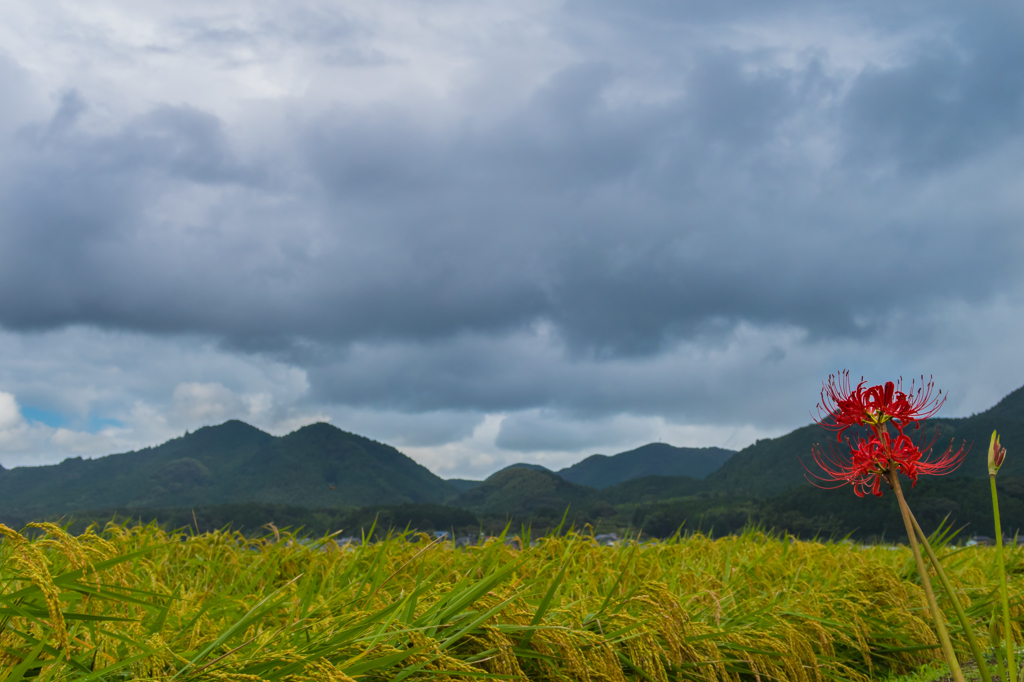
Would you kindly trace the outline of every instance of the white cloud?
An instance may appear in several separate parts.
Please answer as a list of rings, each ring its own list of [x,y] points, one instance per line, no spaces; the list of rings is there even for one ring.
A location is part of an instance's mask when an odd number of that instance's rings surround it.
[[[117,448],[117,444],[127,441],[132,442],[132,434],[125,429],[104,429],[95,433],[91,433],[62,428],[58,428],[50,431],[47,441],[48,446],[63,455],[78,455],[93,456],[98,453],[111,454],[111,448]]]
[[[774,437],[785,433],[786,429],[767,429],[741,424],[735,426],[674,424],[660,417],[638,417],[627,415],[616,415],[610,418],[581,419],[534,410],[520,412],[488,414],[470,436],[440,445],[400,448],[407,454],[445,478],[483,479],[495,471],[516,462],[539,464],[556,472],[594,454],[612,455],[653,442],[662,442],[685,447],[721,447],[738,450],[758,439]],[[506,431],[514,431],[511,438]]]
[[[172,409],[175,420],[182,423],[196,423],[213,424],[220,423],[229,419],[247,417],[247,409],[244,401],[220,383],[212,382],[207,383],[190,382],[178,384],[173,391],[173,402]]]
[[[504,416],[499,413],[486,416],[470,435],[464,438],[438,446],[404,447],[402,451],[443,478],[460,478],[481,479],[506,465],[515,462],[501,452],[495,443]]]
[[[0,461],[7,466],[149,446],[207,424],[238,417],[278,435],[318,419],[399,446],[439,473],[480,476],[521,458],[558,468],[597,450],[608,454],[660,438],[675,445],[738,447],[807,423],[823,378],[842,367],[876,380],[930,373],[951,395],[946,416],[982,410],[1024,382],[1018,340],[1024,328],[1021,153],[1019,15],[994,7],[947,3],[907,11],[876,2],[808,9],[796,6],[527,2],[130,2],[102,0],[87,5],[21,2],[6,11],[0,29],[0,251]]]
[[[602,454],[611,455],[657,441],[685,447],[721,447],[738,450],[761,438],[771,437],[785,433],[784,429],[759,428],[743,422],[742,417],[738,417],[733,424],[723,425],[682,424],[673,422],[661,416],[642,416],[627,414],[615,414],[604,417],[575,417],[570,413],[551,410],[526,410],[505,415],[495,442],[502,450],[526,453],[533,458],[539,452],[546,461],[559,463],[556,469],[566,466],[589,454]]]
[[[29,335],[0,332],[0,456],[3,466],[55,463],[69,456],[98,456],[159,444],[186,431],[236,418],[280,436],[309,423],[331,419],[324,409],[304,403],[309,388],[304,370],[261,356],[231,353],[202,338],[179,337],[170,339],[77,327]],[[62,417],[65,423],[53,425],[23,419],[20,405],[27,405]],[[202,380],[213,375],[217,381]]]
[[[4,392],[0,392],[0,431],[8,431],[16,428],[24,424],[24,420],[21,414],[20,409],[14,395]]]
[[[357,433],[401,448],[434,446],[461,441],[473,435],[486,419],[484,415],[471,410],[430,410],[422,412],[410,412],[392,409],[373,409],[344,406],[337,406],[330,410],[332,423],[346,431]]]

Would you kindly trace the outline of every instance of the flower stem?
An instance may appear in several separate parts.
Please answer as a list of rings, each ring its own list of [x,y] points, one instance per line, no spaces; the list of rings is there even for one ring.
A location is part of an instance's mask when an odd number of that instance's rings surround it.
[[[995,478],[995,474],[990,474],[990,478],[994,517],[997,549],[997,562],[1000,584],[1000,593],[1002,605],[1004,638],[1005,642],[1007,671],[1008,682],[1016,682],[1017,674],[1014,655],[1014,648],[1009,609],[1004,560],[1002,536]]]
[[[905,500],[899,483],[897,463],[893,462],[889,467],[888,476],[890,484],[897,498],[905,525],[911,547],[919,572],[928,605],[935,623],[937,634],[954,680],[954,682],[965,682],[962,672],[960,668],[941,614],[933,593],[928,572],[919,548],[909,508]]]
[[[984,682],[992,682],[988,665],[979,645],[972,626],[965,613],[953,588],[927,538],[913,514],[907,509],[919,540],[924,547],[929,558],[955,611],[967,637],[973,654],[978,665],[979,671]]]

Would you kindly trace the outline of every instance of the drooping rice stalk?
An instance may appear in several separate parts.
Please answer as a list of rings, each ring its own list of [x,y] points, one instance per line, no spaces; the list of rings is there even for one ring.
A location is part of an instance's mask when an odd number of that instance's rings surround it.
[[[0,550],[0,680],[204,680],[227,679],[310,680],[741,680],[864,680],[912,670],[932,660],[937,646],[907,548],[860,547],[847,543],[814,543],[770,536],[752,529],[739,537],[676,536],[671,541],[600,546],[585,534],[483,541],[467,548],[403,532],[379,541],[341,546],[333,538],[303,539],[285,530],[256,539],[225,531],[201,535],[164,532],[156,526],[113,526],[75,538],[51,526],[37,528],[41,535],[32,539],[7,529]],[[978,547],[965,552],[947,571],[969,604],[967,614],[986,621],[996,587],[986,580],[993,549]],[[958,632],[950,632],[956,646],[966,646]],[[1023,579],[1010,575],[1011,586],[1020,590]]]

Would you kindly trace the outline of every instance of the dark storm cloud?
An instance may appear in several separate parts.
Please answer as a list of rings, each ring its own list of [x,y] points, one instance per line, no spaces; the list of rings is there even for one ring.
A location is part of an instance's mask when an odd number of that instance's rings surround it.
[[[581,423],[624,412],[634,415],[684,415],[701,423],[721,424],[735,421],[766,426],[808,414],[805,405],[765,400],[763,392],[738,390],[745,385],[770,386],[778,395],[805,387],[805,370],[818,364],[816,356],[780,363],[785,354],[781,347],[799,341],[799,334],[791,330],[774,330],[764,334],[746,328],[726,339],[701,339],[658,356],[566,358],[563,346],[543,328],[497,338],[480,335],[465,335],[432,343],[394,343],[360,344],[339,355],[329,349],[316,359],[306,358],[312,399],[414,413],[443,407],[456,411],[503,412],[551,406],[554,415]],[[554,433],[554,417],[547,415],[544,428]],[[535,424],[536,418],[513,419],[511,424]]]
[[[614,75],[605,64],[582,65],[557,74],[524,108],[497,125],[439,141],[416,131],[412,122],[376,121],[370,126],[339,124],[326,136],[320,129],[314,143],[314,168],[335,200],[339,224],[349,215],[374,223],[395,243],[389,253],[406,278],[428,286],[407,288],[377,316],[415,327],[395,333],[412,336],[438,323],[441,331],[468,329],[494,331],[542,319],[552,321],[575,347],[608,349],[614,352],[653,352],[669,341],[742,319],[802,324],[821,332],[852,332],[851,314],[870,308],[870,296],[830,277],[837,265],[821,257],[819,233],[818,220],[828,220],[835,237],[826,241],[856,258],[859,244],[843,244],[850,218],[829,206],[851,200],[842,169],[825,169],[824,188],[818,169],[776,153],[782,127],[808,103],[799,97],[808,73],[743,74],[744,55],[715,51],[679,80],[692,91],[668,104],[623,111],[611,111],[601,100]],[[365,214],[367,194],[384,200],[396,192],[403,200]],[[802,252],[816,255],[780,276]],[[373,328],[373,321],[360,318],[357,328]],[[820,185],[812,197],[800,184]],[[859,255],[868,256],[875,248],[863,243]],[[799,215],[810,208],[821,216]]]
[[[1007,137],[1019,137],[1024,123],[1024,71],[1009,66],[1024,61],[1024,44],[1019,40],[1020,12],[1015,12],[1014,21],[1000,22],[997,17],[987,16],[985,22],[969,16],[951,36],[935,36],[921,40],[909,50],[907,62],[888,69],[868,68],[855,79],[842,112],[844,127],[851,139],[850,157],[864,162],[896,165],[909,174],[931,174],[944,172],[952,165],[983,154],[1006,142]]]
[[[949,5],[917,35],[917,13],[843,7],[841,18],[893,39],[895,55],[853,68],[834,64],[827,43],[783,56],[782,48],[694,38],[703,24],[725,31],[740,9],[680,15],[676,4],[563,16],[557,30],[579,57],[512,106],[478,109],[468,86],[440,113],[407,101],[328,107],[307,115],[297,103],[284,127],[255,144],[244,135],[245,118],[228,122],[194,105],[162,105],[104,128],[82,123],[94,102],[70,90],[49,117],[7,139],[0,202],[0,324],[9,329],[42,329],[82,322],[116,330],[210,334],[230,347],[274,352],[320,373],[310,379],[318,398],[403,408],[518,409],[551,403],[612,410],[625,398],[552,361],[546,374],[503,346],[542,326],[563,355],[583,364],[664,354],[681,343],[720,344],[741,325],[805,330],[811,338],[866,339],[894,316],[954,299],[975,303],[1020,286],[1018,230],[1005,210],[985,208],[1016,182],[994,157],[1022,147],[1024,81],[1019,11]],[[673,388],[629,392],[636,409],[664,409]],[[643,58],[659,86],[655,97],[629,97]],[[404,350],[406,371],[364,372],[385,354]],[[202,43],[246,41],[246,34],[195,34]],[[968,171],[981,193],[963,200],[955,191]],[[602,21],[607,44],[594,43],[585,24]],[[485,340],[465,350],[462,339]],[[775,18],[795,20],[784,7]]]
[[[94,135],[78,131],[75,124],[88,105],[76,91],[65,93],[50,121],[22,129],[9,144],[10,158],[16,162],[6,167],[0,215],[5,227],[0,236],[0,286],[11,294],[2,300],[3,325],[13,329],[40,329],[82,322],[126,329],[185,331],[195,324],[189,313],[161,283],[184,274],[171,252],[164,257],[147,249],[146,241],[159,240],[165,231],[182,229],[165,223],[152,210],[171,185],[184,182],[210,186],[253,181],[261,172],[241,168],[230,156],[217,118],[189,107],[162,106],[134,119],[114,134]]]

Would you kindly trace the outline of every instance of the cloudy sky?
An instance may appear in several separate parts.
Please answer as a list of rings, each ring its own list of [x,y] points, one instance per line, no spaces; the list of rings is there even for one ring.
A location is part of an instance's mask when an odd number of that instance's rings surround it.
[[[1024,383],[1024,10],[1019,3],[907,2],[401,2],[101,2],[6,3],[0,13],[0,459],[4,467],[50,463],[154,445],[189,430],[237,417],[279,435],[320,419],[394,445],[444,477],[481,477],[513,461],[537,461],[557,469],[595,452],[611,454],[649,442],[738,448],[808,423],[824,378],[841,368],[875,381],[926,374],[949,394],[945,417],[981,411]]]

